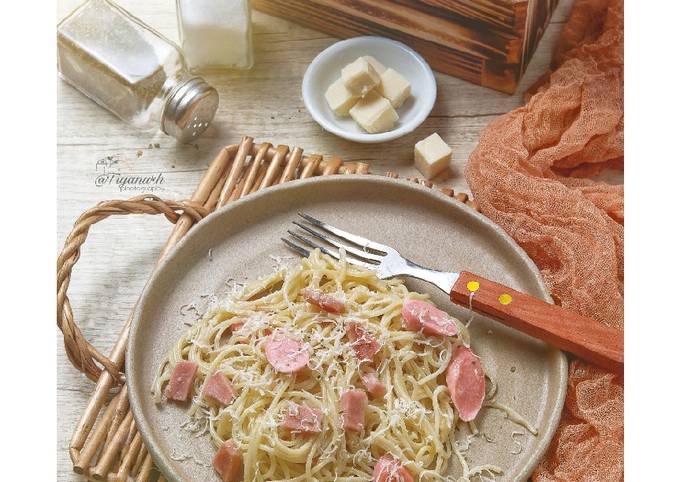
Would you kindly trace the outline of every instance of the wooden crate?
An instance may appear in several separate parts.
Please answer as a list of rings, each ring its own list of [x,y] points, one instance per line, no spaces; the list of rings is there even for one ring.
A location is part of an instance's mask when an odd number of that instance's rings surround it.
[[[434,69],[506,93],[514,92],[559,0],[253,0],[253,7],[259,10],[341,38],[370,34],[384,36],[401,41],[415,49],[425,57]]]

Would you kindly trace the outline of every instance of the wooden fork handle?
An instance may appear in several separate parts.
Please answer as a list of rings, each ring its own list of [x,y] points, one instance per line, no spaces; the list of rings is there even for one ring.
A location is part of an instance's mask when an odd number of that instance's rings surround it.
[[[469,272],[461,272],[450,293],[450,298],[454,303],[467,307],[471,304],[474,311],[498,320],[504,324],[595,364],[618,373],[623,372],[624,355],[623,332],[604,326],[592,319],[517,291]]]

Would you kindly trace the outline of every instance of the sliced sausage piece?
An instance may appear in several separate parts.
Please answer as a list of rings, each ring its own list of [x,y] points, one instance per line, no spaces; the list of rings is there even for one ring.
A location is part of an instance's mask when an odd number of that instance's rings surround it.
[[[403,324],[405,329],[412,331],[419,331],[421,328],[421,323],[419,317],[419,315],[422,310],[421,302],[417,300],[408,300],[404,302],[402,309]]]
[[[344,303],[331,295],[325,294],[318,290],[307,288],[303,292],[303,296],[306,301],[329,313],[343,313],[346,311],[346,307]]]
[[[346,333],[357,356],[360,361],[372,361],[374,356],[380,350],[380,345],[370,333],[357,322],[350,322],[346,328]]]
[[[224,373],[219,371],[216,371],[210,375],[205,382],[203,389],[203,395],[208,398],[216,402],[226,406],[231,402],[234,396],[234,389],[230,381]]]
[[[291,403],[289,409],[284,418],[282,426],[286,429],[294,433],[300,433],[306,435],[318,434],[322,431],[321,424],[323,417],[323,412],[318,409],[309,407],[304,404]]]
[[[462,421],[471,421],[476,417],[482,405],[485,395],[485,378],[483,369],[479,358],[468,348],[461,345],[455,350],[446,374],[446,380],[454,406],[457,410]]]
[[[266,342],[265,349],[265,354],[269,363],[273,366],[276,371],[283,373],[293,373],[298,371],[305,367],[309,361],[309,354],[307,349],[302,342],[289,338],[273,339]]]
[[[165,396],[170,400],[186,402],[190,394],[198,367],[197,363],[185,360],[181,360],[174,368],[170,380],[165,390]]]
[[[368,402],[366,394],[363,390],[348,390],[343,393],[341,397],[340,404],[342,415],[343,428],[346,430],[357,431],[361,431],[364,426],[365,412]]]
[[[402,310],[405,328],[412,331],[417,331],[422,329],[424,334],[431,335],[454,336],[458,333],[457,326],[454,319],[445,312],[437,308],[432,304],[419,300],[407,300],[404,304]]]
[[[389,454],[384,454],[376,463],[372,476],[372,482],[413,482],[414,480],[409,471]]]
[[[367,366],[361,368],[359,372],[360,378],[364,386],[369,394],[373,397],[381,398],[386,394],[387,390],[384,384],[380,382],[376,371],[372,366]]]
[[[229,439],[223,443],[213,457],[213,466],[215,470],[220,476],[223,482],[236,482],[243,479],[243,462],[241,454],[233,440]]]

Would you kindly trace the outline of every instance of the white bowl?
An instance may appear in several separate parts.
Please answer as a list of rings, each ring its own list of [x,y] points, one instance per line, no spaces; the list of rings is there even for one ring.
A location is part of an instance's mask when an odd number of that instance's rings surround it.
[[[363,36],[337,42],[318,54],[306,70],[302,84],[302,95],[305,106],[316,122],[324,129],[340,137],[357,142],[366,143],[375,143],[393,140],[411,132],[423,122],[432,110],[436,97],[436,82],[431,69],[425,60],[411,48],[397,41],[375,36]],[[339,78],[343,67],[364,55],[371,55],[388,68],[392,68],[404,76],[411,83],[411,97],[398,109],[399,119],[394,129],[387,132],[372,134],[366,132],[350,117],[337,117],[327,104],[324,95],[328,87]]]

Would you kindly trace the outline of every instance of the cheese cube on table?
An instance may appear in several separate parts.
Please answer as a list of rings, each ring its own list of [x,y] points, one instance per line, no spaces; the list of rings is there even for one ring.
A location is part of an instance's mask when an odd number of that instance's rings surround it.
[[[379,93],[390,101],[394,108],[399,108],[410,95],[411,91],[411,87],[409,82],[403,76],[393,69],[389,68],[380,75],[381,82],[378,88]]]
[[[418,142],[415,146],[415,167],[428,179],[432,179],[447,167],[451,158],[452,150],[441,138],[436,132],[425,139]]]
[[[385,72],[386,68],[383,64],[373,57],[369,55],[368,55],[361,57],[365,60],[372,66],[379,75]]]
[[[373,66],[364,58],[360,57],[353,62],[347,65],[342,69],[341,74],[342,79],[347,89],[356,95],[363,97],[370,91],[380,83],[380,76]]]
[[[347,89],[342,80],[343,79],[337,79],[334,83],[330,85],[325,94],[325,98],[329,106],[337,116],[348,116],[350,108],[359,100],[359,97],[355,95]]]
[[[387,131],[392,129],[399,117],[389,101],[374,91],[371,91],[363,98],[358,101],[350,110],[350,114],[355,121],[366,131],[370,133],[378,133]]]

